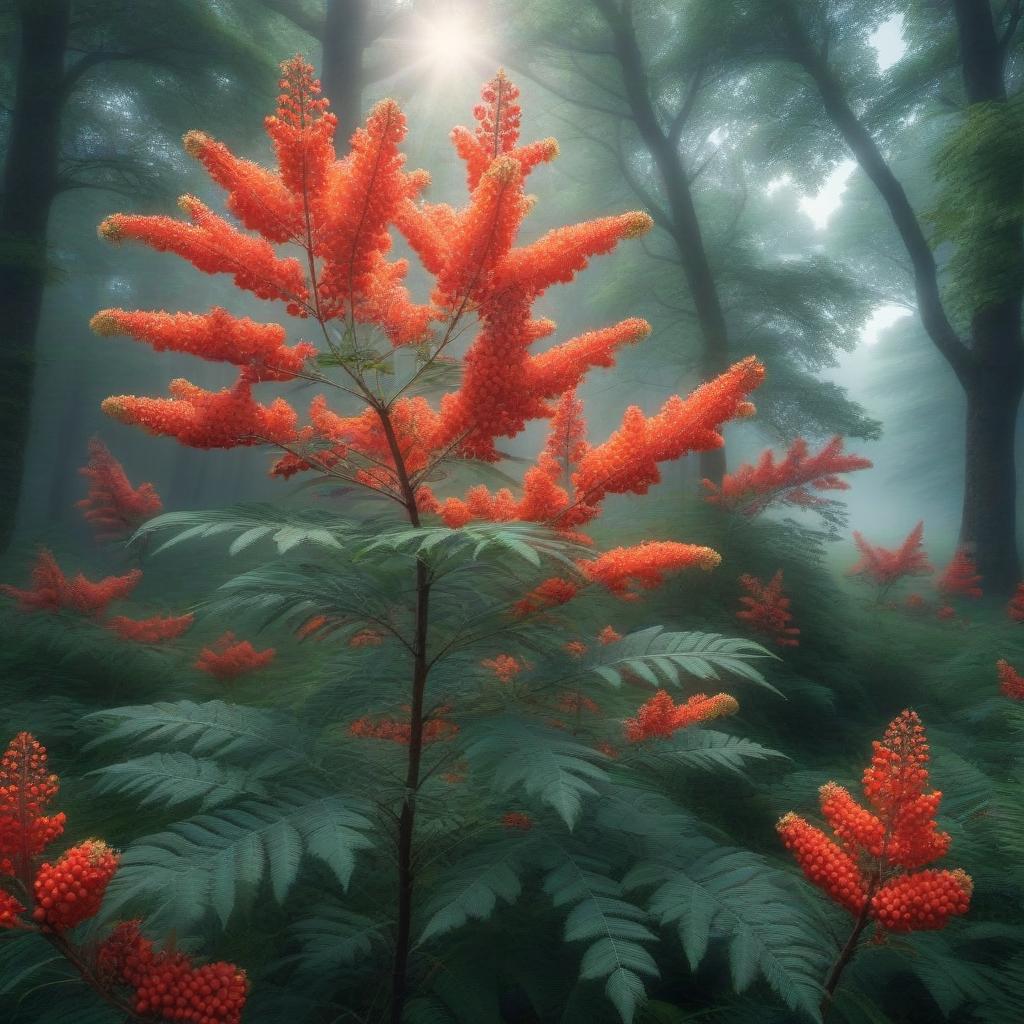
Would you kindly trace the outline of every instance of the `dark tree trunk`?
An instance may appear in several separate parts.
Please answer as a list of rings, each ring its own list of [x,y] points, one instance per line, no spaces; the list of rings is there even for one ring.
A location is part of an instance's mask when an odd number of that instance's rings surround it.
[[[1022,390],[1022,377],[1019,365],[1013,373],[990,368],[978,372],[974,383],[967,393],[964,496],[960,541],[974,556],[986,592],[1000,596],[1011,594],[1020,578],[1016,531],[1016,489],[1015,434]]]
[[[4,482],[0,499],[0,550],[8,547],[14,527],[24,470],[24,455],[29,432],[35,344],[47,274],[46,263],[47,227],[51,205],[57,190],[61,118],[65,100],[64,63],[69,28],[71,0],[24,0],[17,6],[20,33],[14,104],[0,199],[0,322],[4,334],[0,343],[0,479]]]
[[[728,369],[730,358],[726,322],[690,186],[690,179],[679,149],[678,137],[662,127],[652,100],[643,61],[628,7],[621,11],[605,0],[597,2],[611,28],[614,52],[620,67],[628,105],[640,135],[658,169],[667,202],[670,224],[665,225],[674,241],[695,311],[702,342],[701,367],[702,379],[707,380]],[[726,472],[726,452],[724,448],[700,453],[701,476],[719,483]]]
[[[322,69],[321,76],[324,93],[339,121],[337,134],[340,140],[347,140],[362,120],[362,91],[364,83],[363,55],[367,42],[367,0],[327,0],[322,42]]]
[[[954,370],[964,390],[967,401],[964,494],[960,539],[974,554],[986,588],[993,596],[1008,596],[1019,578],[1020,569],[1016,535],[1016,472],[1014,450],[1016,422],[1024,379],[1021,327],[1022,298],[1020,285],[973,313],[969,348],[957,334],[943,308],[935,258],[905,191],[887,163],[877,143],[850,106],[840,79],[810,38],[795,9],[786,2],[779,8],[787,33],[790,57],[803,67],[817,87],[824,109],[885,203],[907,251],[913,270],[919,315],[932,342]],[[959,37],[962,76],[969,104],[1006,102],[1003,48],[998,39],[988,0],[952,0]],[[1019,268],[1024,262],[1024,240],[1019,218],[1002,228],[1002,237],[982,240],[996,251],[1010,253],[1009,262]],[[1018,170],[1017,210],[1024,202],[1024,179]]]
[[[1016,533],[1016,484],[1015,433],[1024,379],[1024,355],[1021,330],[1022,294],[1019,273],[1002,295],[974,312],[971,327],[973,371],[966,386],[967,395],[964,502],[960,541],[973,551],[987,592],[1003,597],[1011,594],[1021,576]],[[1003,48],[998,38],[989,0],[954,0],[953,6],[958,28],[962,77],[969,104],[1006,103]],[[1024,266],[1024,240],[1020,215],[980,241],[1016,268]],[[1024,170],[1016,168],[1016,195],[1003,201],[1018,212],[1024,202]],[[991,168],[991,173],[1004,174],[1004,168]]]

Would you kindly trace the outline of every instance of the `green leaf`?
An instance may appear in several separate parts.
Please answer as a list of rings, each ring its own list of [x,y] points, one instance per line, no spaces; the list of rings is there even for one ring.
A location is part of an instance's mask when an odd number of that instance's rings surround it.
[[[669,632],[659,625],[635,632],[612,644],[594,647],[591,658],[580,663],[578,674],[595,673],[614,686],[621,686],[625,675],[632,674],[657,687],[668,685],[679,686],[689,677],[701,680],[718,679],[724,674],[757,684],[781,696],[780,692],[766,680],[754,663],[774,659],[774,655],[758,643],[740,638],[728,638],[718,634],[695,632]]]
[[[486,920],[491,916],[499,899],[508,904],[515,903],[521,892],[520,872],[525,850],[523,838],[515,837],[485,845],[453,864],[435,886],[435,892],[426,905],[427,922],[419,939],[421,943],[463,926],[470,920]]]
[[[89,774],[97,779],[97,793],[114,793],[139,798],[141,806],[161,806],[169,808],[198,801],[204,810],[247,796],[262,797],[267,795],[266,785],[253,774],[241,768],[223,765],[213,760],[196,758],[182,752],[172,753],[155,753],[94,771]]]

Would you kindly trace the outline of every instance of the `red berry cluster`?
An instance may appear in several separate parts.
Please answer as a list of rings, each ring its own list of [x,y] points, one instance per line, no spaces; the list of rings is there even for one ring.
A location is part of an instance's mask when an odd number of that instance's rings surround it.
[[[0,763],[0,883],[8,876],[32,897],[30,909],[0,886],[0,929],[18,928],[37,932],[50,941],[82,973],[83,979],[111,1001],[122,1004],[117,989],[127,986],[134,990],[133,1012],[146,1017],[200,1024],[239,1024],[248,986],[245,973],[230,963],[216,963],[195,967],[183,953],[154,950],[153,943],[141,935],[138,921],[120,923],[94,951],[74,946],[64,933],[98,914],[107,887],[118,867],[119,855],[100,839],[89,839],[69,849],[53,863],[36,864],[37,856],[63,831],[64,814],[48,817],[40,813],[58,791],[58,778],[48,772],[46,751],[31,735],[22,732],[12,740]]]
[[[90,839],[66,851],[54,864],[44,863],[38,870],[33,887],[36,906],[32,916],[35,921],[56,931],[68,930],[94,916],[99,911],[106,888],[118,867],[119,855],[100,840]]]
[[[872,759],[863,776],[863,790],[874,811],[861,807],[846,789],[831,782],[820,788],[820,808],[838,841],[791,812],[780,820],[777,827],[783,841],[809,879],[852,914],[865,913],[882,928],[893,931],[942,929],[953,915],[967,913],[972,891],[971,878],[961,870],[907,871],[935,861],[949,850],[950,836],[938,830],[935,817],[942,796],[940,791],[925,792],[928,782],[928,747],[921,721],[915,713],[906,709],[890,724],[881,742],[875,741]]]
[[[13,739],[0,761],[0,875],[26,872],[30,866],[23,860],[36,856],[63,833],[65,818],[63,813],[51,816],[42,815],[42,811],[58,792],[58,777],[48,772],[46,750],[29,734],[23,731]]]
[[[135,992],[133,1007],[136,1013],[165,1020],[191,1022],[195,1024],[238,1024],[247,996],[248,982],[244,971],[229,963],[218,962],[195,967],[184,953],[170,950],[155,950],[153,942],[141,935],[138,921],[120,923],[97,951],[97,966],[105,979],[130,986]]]

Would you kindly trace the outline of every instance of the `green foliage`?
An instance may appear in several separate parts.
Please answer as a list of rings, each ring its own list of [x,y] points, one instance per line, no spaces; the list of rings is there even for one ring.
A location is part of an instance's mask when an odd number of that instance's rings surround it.
[[[653,686],[660,687],[666,684],[678,686],[688,677],[704,680],[719,680],[724,673],[762,686],[781,696],[778,690],[770,684],[752,662],[770,659],[774,656],[761,645],[752,641],[696,632],[666,632],[663,627],[655,626],[632,633],[616,643],[598,648],[592,660],[584,666],[583,671],[592,671],[616,687],[621,686],[625,675],[634,675]]]

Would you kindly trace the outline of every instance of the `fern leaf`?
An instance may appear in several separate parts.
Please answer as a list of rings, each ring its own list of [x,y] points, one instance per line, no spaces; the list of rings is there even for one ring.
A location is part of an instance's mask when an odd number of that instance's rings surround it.
[[[493,788],[502,793],[520,788],[529,796],[554,809],[571,831],[579,819],[585,799],[597,795],[596,784],[607,781],[608,775],[600,764],[608,759],[600,752],[568,737],[562,732],[514,720],[498,720],[489,723],[484,734],[467,745],[466,754],[471,763],[478,762],[483,770],[491,776]]]
[[[674,770],[684,768],[705,771],[727,770],[743,776],[749,762],[762,762],[773,759],[788,759],[787,755],[747,739],[704,728],[693,728],[678,732],[671,739],[660,744],[655,749],[637,755],[632,762],[658,769]]]
[[[300,732],[293,722],[272,711],[233,705],[217,700],[200,704],[185,700],[103,710],[86,716],[86,720],[114,726],[89,744],[87,749],[112,741],[183,748],[193,754],[213,757],[254,756],[264,758],[271,752],[297,762],[305,759]]]
[[[521,891],[520,872],[525,851],[523,841],[517,838],[511,841],[496,842],[484,846],[455,863],[436,887],[436,893],[426,906],[428,919],[419,939],[421,943],[463,926],[469,919],[485,920],[491,916],[499,899],[511,905],[518,899]]]
[[[668,632],[658,625],[630,634],[614,644],[596,647],[591,658],[580,665],[579,674],[595,673],[615,687],[621,686],[626,673],[637,676],[653,686],[680,685],[688,677],[704,680],[718,680],[723,673],[757,684],[781,696],[780,692],[766,680],[754,663],[775,658],[770,652],[758,643],[740,638],[728,638],[718,634],[694,632]]]
[[[659,971],[650,953],[641,943],[656,940],[657,936],[646,926],[647,912],[624,898],[622,885],[605,874],[605,866],[589,858],[575,856],[563,850],[564,860],[546,876],[543,887],[556,907],[573,904],[565,925],[565,941],[585,941],[590,943],[581,960],[580,977],[585,980],[605,980],[605,994],[616,1008],[624,1024],[632,1024],[637,1009],[646,996],[643,977],[659,977]]]
[[[169,533],[173,534],[153,551],[154,555],[187,541],[203,539],[230,533],[238,534],[227,550],[233,556],[265,538],[272,539],[281,555],[302,543],[339,551],[356,533],[356,527],[345,519],[319,511],[285,512],[269,504],[254,504],[223,509],[171,512],[156,517],[143,524],[129,540],[129,545],[137,545],[150,540],[158,534]]]
[[[303,804],[297,792],[286,805],[250,802],[176,823],[163,832],[140,840],[123,853],[120,868],[107,891],[103,915],[109,919],[127,905],[139,903],[153,908],[153,920],[172,926],[187,928],[202,920],[211,909],[225,926],[239,903],[250,902],[267,876],[276,899],[283,900],[294,885],[304,853],[321,860],[333,870],[343,888],[348,887],[357,851],[371,846],[369,821],[339,798],[307,794]]]
[[[697,968],[706,954],[712,935],[721,934],[727,937],[734,988],[742,993],[760,972],[791,1009],[800,1010],[816,1021],[827,962],[823,950],[829,942],[795,897],[787,875],[769,866],[762,858],[746,851],[721,846],[702,837],[690,836],[678,843],[673,851],[665,850],[659,860],[638,864],[623,881],[627,890],[655,885],[649,911],[664,924],[675,925],[692,970]]]
[[[97,779],[98,793],[116,793],[137,798],[141,806],[161,806],[170,808],[198,801],[204,810],[247,796],[264,798],[267,794],[266,785],[254,774],[237,767],[223,765],[213,760],[195,758],[183,752],[152,754],[103,768],[89,774]]]

